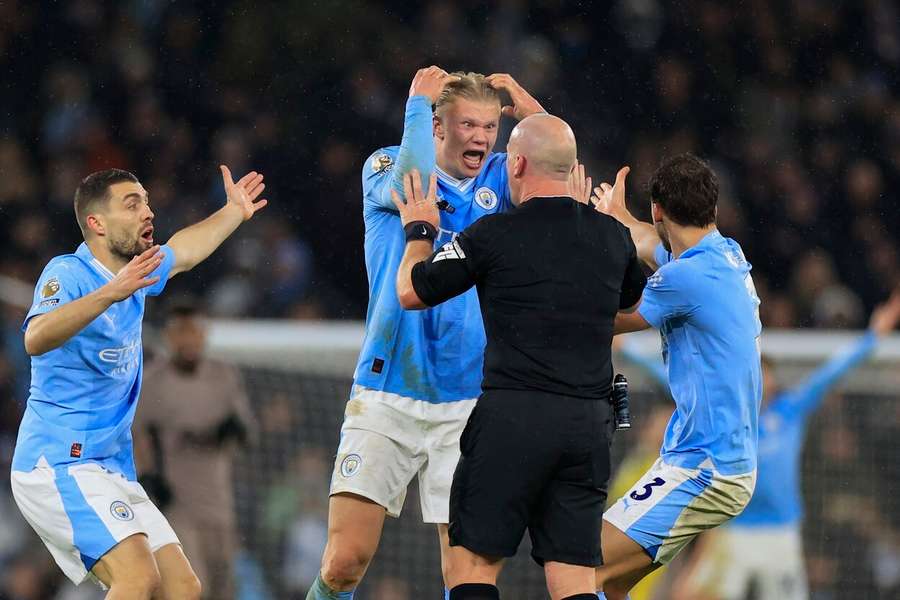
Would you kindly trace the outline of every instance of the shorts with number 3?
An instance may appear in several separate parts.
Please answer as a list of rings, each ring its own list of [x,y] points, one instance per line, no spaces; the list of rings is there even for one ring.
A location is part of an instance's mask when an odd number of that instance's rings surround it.
[[[656,563],[667,564],[698,534],[726,522],[741,512],[751,498],[756,478],[756,471],[738,475],[723,475],[711,468],[690,469],[669,465],[659,459],[650,469],[629,491],[604,513],[604,519],[638,543]]]

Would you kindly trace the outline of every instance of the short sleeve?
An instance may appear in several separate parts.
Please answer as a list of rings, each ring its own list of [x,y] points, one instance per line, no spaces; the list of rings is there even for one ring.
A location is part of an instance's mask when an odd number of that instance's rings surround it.
[[[621,289],[619,308],[624,309],[632,307],[640,300],[647,281],[637,255],[636,249],[630,236],[626,236],[625,241],[629,255]]]
[[[671,262],[672,258],[672,253],[666,250],[660,242],[656,247],[654,251],[654,260],[656,264],[660,267]]]
[[[163,259],[160,265],[147,277],[151,277],[159,276],[159,281],[155,284],[145,289],[146,296],[157,296],[162,293],[170,276],[173,267],[175,262],[175,255],[173,249],[167,245],[162,245],[159,251],[163,253]]]
[[[395,158],[383,148],[372,154],[363,165],[362,176],[363,201],[365,208],[374,208],[382,210],[388,210],[396,212],[390,193],[392,176],[392,172],[395,166]]]
[[[480,269],[480,254],[469,230],[462,233],[455,239],[445,244],[428,258],[414,266],[411,275],[413,287],[420,300],[428,306],[434,306],[462,293],[477,283]]]
[[[32,304],[22,326],[22,332],[26,329],[31,318],[50,312],[61,306],[79,298],[83,295],[80,283],[81,279],[79,269],[83,268],[77,259],[67,260],[63,259],[55,261],[47,266],[39,279],[34,292]]]
[[[691,297],[692,283],[691,285],[692,274],[688,266],[678,262],[672,262],[662,267],[648,279],[638,312],[647,322],[656,328],[661,328],[664,322],[670,318],[688,315],[693,309],[693,303]]]

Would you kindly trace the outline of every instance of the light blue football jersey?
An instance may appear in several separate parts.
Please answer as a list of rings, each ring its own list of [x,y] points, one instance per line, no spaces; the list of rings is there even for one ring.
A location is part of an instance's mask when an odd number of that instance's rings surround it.
[[[799,523],[803,515],[803,504],[801,490],[801,458],[809,416],[819,407],[830,389],[851,370],[870,356],[877,346],[877,336],[870,331],[847,350],[836,355],[801,384],[781,391],[770,400],[760,415],[759,430],[759,464],[757,481],[754,494],[746,508],[730,525],[736,527],[773,527]]]
[[[163,291],[174,263],[174,253],[170,247],[162,245],[163,261],[151,276],[160,276],[160,281],[111,306],[85,328],[61,346],[42,355],[32,357],[30,394],[19,430],[12,466],[13,470],[31,471],[43,456],[52,467],[80,462],[94,462],[131,480],[135,480],[131,428],[140,390],[143,364],[142,345],[142,323],[146,296],[156,296]],[[23,332],[31,318],[47,313],[97,290],[115,276],[95,258],[83,242],[74,253],[53,258],[45,268],[36,286],[33,304],[23,324]]]
[[[663,357],[667,367],[669,385],[676,407],[665,434],[660,456],[669,464],[686,468],[712,467],[724,475],[736,475],[754,471],[757,463],[757,425],[762,386],[759,341],[761,329],[758,313],[759,303],[750,274],[751,267],[737,242],[713,231],[675,260],[660,245],[655,255],[660,268],[649,279],[638,311],[647,322],[660,330],[663,342]]]
[[[354,378],[356,384],[415,399],[436,403],[475,398],[480,394],[485,336],[477,295],[474,289],[436,307],[420,311],[403,311],[396,296],[396,274],[406,245],[403,228],[390,195],[391,182],[400,147],[394,146],[377,150],[365,163],[362,174],[365,230],[365,255],[370,294],[366,322],[366,332]],[[506,155],[493,153],[487,157],[478,177],[457,180],[438,168],[438,197],[448,203],[448,209],[442,211],[437,247],[449,241],[482,216],[508,210],[511,206],[506,169]]]

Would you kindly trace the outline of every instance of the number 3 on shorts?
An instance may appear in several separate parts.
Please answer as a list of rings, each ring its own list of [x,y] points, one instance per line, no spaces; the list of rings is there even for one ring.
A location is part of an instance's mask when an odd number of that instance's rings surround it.
[[[661,477],[656,477],[651,481],[643,486],[643,490],[640,494],[636,491],[631,492],[630,497],[634,500],[640,501],[645,500],[651,496],[653,491],[653,487],[663,486],[666,482]]]

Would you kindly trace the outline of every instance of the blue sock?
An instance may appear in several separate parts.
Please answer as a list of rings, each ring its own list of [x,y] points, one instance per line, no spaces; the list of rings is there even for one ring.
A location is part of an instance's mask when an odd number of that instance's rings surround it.
[[[445,587],[444,590],[444,600],[449,600],[450,596],[450,592],[448,588]]]
[[[353,600],[354,590],[346,591],[335,591],[330,589],[323,581],[320,573],[306,595],[306,600]]]

